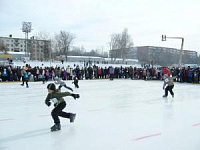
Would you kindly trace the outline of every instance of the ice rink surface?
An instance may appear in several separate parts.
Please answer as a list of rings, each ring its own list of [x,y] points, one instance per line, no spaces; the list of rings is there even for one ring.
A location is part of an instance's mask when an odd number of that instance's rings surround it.
[[[70,123],[68,119],[61,118],[62,130],[55,132],[51,132],[50,127],[54,124],[50,114],[54,106],[47,107],[44,102],[47,95],[46,83],[36,82],[29,83],[30,89],[19,85],[22,83],[0,83],[0,150],[200,150],[200,85],[181,83],[175,83],[175,99],[169,94],[168,98],[163,98],[164,91],[162,89],[163,81],[149,81],[122,79],[113,81],[105,80],[83,80],[79,81],[80,89],[74,89],[74,93],[79,93],[82,98],[75,100],[71,97],[64,97],[68,105],[64,110],[68,112],[72,112],[78,114],[74,123]],[[74,88],[71,81],[66,81],[67,85]],[[68,91],[63,88],[62,91]]]

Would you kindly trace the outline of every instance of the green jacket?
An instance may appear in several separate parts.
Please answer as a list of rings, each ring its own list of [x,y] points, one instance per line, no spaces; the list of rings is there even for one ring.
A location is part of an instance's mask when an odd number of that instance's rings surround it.
[[[172,86],[174,85],[173,80],[176,78],[174,77],[168,77],[164,79],[163,89],[165,86],[165,85]]]
[[[59,105],[60,103],[64,102],[64,101],[63,97],[67,96],[71,96],[71,93],[69,92],[59,92],[59,90],[56,90],[52,93],[47,95],[46,100],[45,98],[45,102],[48,106],[48,104],[51,100],[56,98],[57,99],[57,103],[53,105],[55,106],[55,107]]]

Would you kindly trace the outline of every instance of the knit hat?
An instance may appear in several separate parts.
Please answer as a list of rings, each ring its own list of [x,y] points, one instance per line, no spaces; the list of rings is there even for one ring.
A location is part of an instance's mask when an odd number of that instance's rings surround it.
[[[56,90],[56,88],[55,84],[51,83],[47,85],[47,89],[52,90]]]

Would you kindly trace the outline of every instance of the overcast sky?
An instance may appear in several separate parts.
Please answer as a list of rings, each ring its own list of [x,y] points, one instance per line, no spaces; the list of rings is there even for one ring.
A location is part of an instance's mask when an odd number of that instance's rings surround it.
[[[52,37],[61,30],[70,32],[76,35],[74,46],[84,46],[87,51],[98,48],[102,49],[106,52],[109,48],[110,35],[114,33],[121,33],[124,28],[128,28],[128,32],[131,36],[133,40],[134,46],[159,46],[177,48],[181,48],[181,40],[175,39],[168,39],[164,42],[161,41],[161,35],[165,34],[169,37],[184,37],[185,40],[184,45],[184,49],[189,50],[194,50],[200,53],[200,21],[199,17],[200,13],[200,0],[0,0],[0,36],[5,36],[6,38],[10,34],[17,38],[24,38],[24,34],[21,30],[23,21],[32,22],[32,27],[33,29],[29,36],[33,36],[39,32],[48,32]]]

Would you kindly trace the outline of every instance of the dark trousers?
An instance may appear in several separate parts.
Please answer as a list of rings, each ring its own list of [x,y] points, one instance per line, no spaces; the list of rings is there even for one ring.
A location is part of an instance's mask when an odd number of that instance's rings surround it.
[[[68,89],[72,91],[73,91],[73,89],[67,86],[65,85],[67,84],[63,85],[63,86]],[[61,90],[62,86],[62,85],[59,85],[58,89]]]
[[[23,86],[25,81],[26,83],[27,88],[28,86],[28,79],[23,78],[22,84]]]
[[[58,116],[60,116],[64,118],[70,118],[70,113],[67,113],[62,111],[66,106],[66,102],[65,101],[61,103],[52,110],[51,114],[55,124],[59,124],[60,122],[60,120]]]
[[[173,97],[174,94],[172,90],[174,87],[174,85],[170,86],[167,86],[165,89],[165,96],[168,96],[168,90]]]
[[[78,82],[74,82],[75,88],[79,88]]]

